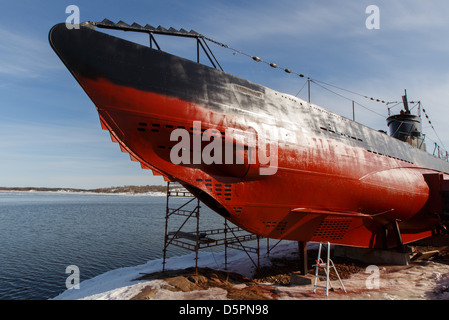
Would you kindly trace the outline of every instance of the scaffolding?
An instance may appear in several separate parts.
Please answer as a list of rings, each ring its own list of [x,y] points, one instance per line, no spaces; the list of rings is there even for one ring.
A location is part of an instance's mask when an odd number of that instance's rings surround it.
[[[260,267],[260,236],[249,233],[239,227],[231,226],[225,218],[223,228],[219,228],[206,230],[200,230],[200,212],[201,204],[200,200],[193,195],[180,184],[168,181],[167,186],[165,227],[165,232],[163,254],[163,271],[165,271],[168,246],[176,246],[191,251],[195,252],[195,269],[198,269],[198,258],[199,250],[209,248],[220,246],[224,246],[225,256],[225,269],[227,269],[228,260],[227,258],[228,248],[243,250],[257,269]],[[173,231],[168,230],[172,227],[170,219],[173,215],[182,217],[178,223],[178,228]],[[195,227],[195,231],[184,231],[186,226],[194,218]],[[246,246],[243,244],[250,241],[257,241],[257,247],[251,246]],[[181,203],[173,204],[173,198],[183,198]],[[250,253],[257,254],[257,261],[254,260]]]

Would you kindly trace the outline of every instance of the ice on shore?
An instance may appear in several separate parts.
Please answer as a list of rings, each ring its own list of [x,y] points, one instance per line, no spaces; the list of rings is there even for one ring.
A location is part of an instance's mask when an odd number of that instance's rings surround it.
[[[157,259],[138,266],[122,268],[110,271],[80,283],[80,289],[68,289],[53,299],[60,300],[89,299],[114,299],[125,300],[139,293],[142,287],[146,285],[150,285],[149,281],[133,281],[145,274],[162,271],[162,259]],[[245,276],[249,277],[253,274],[255,267],[245,252],[238,250],[228,250],[227,257],[228,266],[226,271],[237,272]],[[224,252],[213,252],[199,251],[198,267],[207,267],[219,270],[225,270],[225,256]],[[195,253],[191,253],[186,255],[169,258],[166,262],[166,270],[186,269],[195,266]],[[297,248],[297,244],[292,242],[287,242],[278,246],[270,253],[270,257],[280,253],[284,255],[289,252],[295,255]],[[260,262],[261,267],[270,263],[270,259],[266,254],[262,254],[267,251],[261,247]],[[158,286],[161,283],[152,281],[152,285]],[[252,254],[254,259],[256,254]]]
[[[343,300],[414,300],[449,299],[449,265],[431,261],[426,263],[406,266],[378,266],[378,287],[370,288],[368,281],[372,280],[373,272],[360,272],[343,281],[348,294],[344,294],[341,290],[332,291],[327,298],[322,290],[313,295],[313,285],[297,286],[277,286],[279,300],[313,300],[320,299]],[[60,300],[86,299],[93,300],[127,300],[139,294],[143,288],[150,286],[154,289],[159,289],[167,284],[162,280],[140,281],[134,281],[144,274],[162,271],[162,259],[157,259],[138,266],[122,268],[108,272],[80,283],[80,289],[73,289],[67,290],[53,299]],[[208,290],[200,290],[195,293],[173,292],[166,290],[159,290],[153,299],[175,300],[204,299],[226,299],[226,291],[219,288],[212,288]],[[228,271],[238,273],[250,278],[254,272],[255,267],[244,251],[228,250]],[[260,266],[270,265],[270,259],[274,257],[284,257],[297,254],[297,242],[284,242],[274,248],[269,257],[265,254],[266,250],[261,247]],[[225,270],[225,252],[199,252],[198,266],[221,270]],[[173,270],[190,268],[195,266],[195,253],[174,257],[167,259],[167,269]],[[340,287],[338,281],[332,285],[336,288]]]

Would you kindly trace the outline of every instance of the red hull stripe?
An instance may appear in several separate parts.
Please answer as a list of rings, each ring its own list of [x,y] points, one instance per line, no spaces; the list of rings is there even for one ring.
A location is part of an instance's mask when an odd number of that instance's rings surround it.
[[[194,120],[201,121],[205,128],[213,128],[223,132],[228,126],[236,126],[239,122],[231,115],[221,114],[190,102],[156,93],[143,91],[114,84],[104,79],[93,80],[77,76],[78,80],[97,107],[103,127],[107,128],[125,151],[146,168],[150,168],[157,174],[162,174],[168,179],[180,181],[207,196],[200,199],[221,213],[226,212],[230,221],[251,232],[273,238],[303,241],[330,241],[336,244],[363,247],[382,247],[382,227],[399,217],[406,220],[416,214],[428,199],[428,188],[421,176],[408,168],[391,169],[364,174],[348,167],[345,171],[356,176],[346,176],[333,173],[334,167],[327,173],[325,165],[332,165],[332,160],[325,157],[306,162],[296,150],[279,145],[279,171],[274,175],[261,178],[238,178],[216,174],[213,166],[192,166],[174,165],[169,159],[170,133],[176,127],[189,128]],[[425,231],[419,228],[403,237],[407,242],[420,239]],[[411,192],[399,181],[402,177],[417,187]],[[393,183],[393,187],[385,187],[385,181]],[[376,157],[371,153],[366,152],[366,157]],[[394,245],[394,239],[388,239],[390,245]],[[139,124],[146,126],[138,130]],[[380,162],[373,160],[373,166]]]

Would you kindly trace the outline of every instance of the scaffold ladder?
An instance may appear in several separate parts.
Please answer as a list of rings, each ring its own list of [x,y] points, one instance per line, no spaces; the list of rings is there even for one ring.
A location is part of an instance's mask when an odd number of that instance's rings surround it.
[[[330,278],[330,269],[332,268],[336,274],[345,293],[347,293],[342,281],[335,266],[333,262],[330,258],[330,242],[326,242],[327,246],[326,263],[321,257],[321,253],[323,246],[323,242],[320,242],[319,247],[318,254],[315,266],[315,275],[313,289],[313,293],[315,294],[317,288],[321,288],[326,290],[326,296],[330,295],[329,294],[329,287],[331,287]],[[317,285],[318,279],[325,279],[327,285],[323,286]],[[323,269],[325,273],[325,276],[320,275],[319,272],[320,269]]]

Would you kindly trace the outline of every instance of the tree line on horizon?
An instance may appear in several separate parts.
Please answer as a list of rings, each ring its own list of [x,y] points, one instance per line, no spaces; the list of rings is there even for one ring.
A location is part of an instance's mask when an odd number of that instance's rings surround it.
[[[58,191],[77,192],[83,192],[106,193],[137,193],[160,192],[166,192],[167,188],[165,185],[147,185],[145,186],[116,186],[100,188],[90,189],[69,188],[59,187],[61,188],[47,187],[0,187],[0,191],[31,191],[54,192]]]

